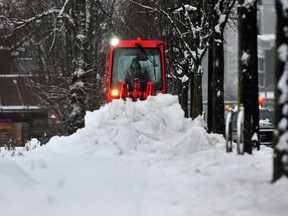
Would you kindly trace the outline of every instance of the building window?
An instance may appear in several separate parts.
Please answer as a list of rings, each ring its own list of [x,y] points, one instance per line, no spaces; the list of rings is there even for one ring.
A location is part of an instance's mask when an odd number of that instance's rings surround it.
[[[265,63],[264,58],[260,58],[259,56],[258,61],[258,71],[263,73],[264,71],[264,65]]]
[[[22,122],[12,122],[9,121],[5,122],[0,122],[0,147],[5,145],[10,146],[16,147],[19,146],[24,146],[27,141],[29,138],[29,127],[28,123]]]
[[[0,57],[1,61],[0,68],[0,74],[10,74],[11,64],[11,58],[10,51],[8,51],[4,49],[0,50]]]
[[[264,73],[260,73],[259,71],[258,76],[259,89],[260,88],[264,88],[265,82],[265,77]]]

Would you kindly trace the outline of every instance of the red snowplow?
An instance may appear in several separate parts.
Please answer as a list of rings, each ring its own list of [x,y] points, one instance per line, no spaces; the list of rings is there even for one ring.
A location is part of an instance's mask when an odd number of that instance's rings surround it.
[[[105,86],[107,90],[107,102],[111,102],[112,100],[121,98],[125,100],[129,98],[134,101],[141,100],[146,100],[149,95],[155,96],[158,93],[167,93],[165,62],[165,42],[160,40],[141,40],[141,38],[137,38],[134,40],[122,40],[112,39],[110,49],[106,57],[105,80]]]

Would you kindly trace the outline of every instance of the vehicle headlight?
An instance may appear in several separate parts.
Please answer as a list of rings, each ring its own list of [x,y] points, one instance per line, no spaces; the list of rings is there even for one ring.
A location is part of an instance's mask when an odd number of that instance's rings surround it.
[[[110,42],[111,45],[113,46],[117,46],[119,43],[119,39],[117,38],[112,38]]]
[[[119,97],[120,92],[119,91],[118,89],[113,89],[111,92],[111,96],[115,98],[115,97]]]

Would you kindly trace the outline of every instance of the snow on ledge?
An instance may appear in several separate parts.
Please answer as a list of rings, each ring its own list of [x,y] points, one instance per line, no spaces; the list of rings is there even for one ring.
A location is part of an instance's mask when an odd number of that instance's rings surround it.
[[[0,111],[14,111],[29,110],[40,110],[41,108],[37,106],[28,106],[30,105],[24,106],[20,106],[15,105],[11,106],[0,106]]]

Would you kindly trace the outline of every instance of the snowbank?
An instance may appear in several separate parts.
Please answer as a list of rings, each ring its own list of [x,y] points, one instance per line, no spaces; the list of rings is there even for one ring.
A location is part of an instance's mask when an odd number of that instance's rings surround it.
[[[73,147],[85,148],[91,151],[91,146],[97,146],[93,151],[99,151],[99,148],[109,148],[119,154],[125,154],[134,151],[155,153],[159,152],[167,154],[179,155],[188,154],[201,150],[207,149],[220,142],[224,142],[222,136],[212,135],[207,134],[204,128],[205,125],[204,120],[199,117],[193,121],[184,117],[184,113],[179,104],[177,96],[160,94],[156,97],[149,97],[147,101],[139,101],[135,103],[129,100],[125,104],[123,100],[116,100],[93,112],[87,112],[85,119],[85,128],[79,130],[74,134],[68,137],[53,137],[47,145],[48,148],[62,152],[66,152],[68,148],[74,151]]]
[[[189,216],[193,215],[202,216],[253,216],[257,215],[266,216],[286,216],[288,211],[288,200],[286,194],[288,190],[287,178],[283,178],[275,184],[270,184],[272,169],[272,148],[263,147],[251,155],[236,155],[235,151],[229,154],[225,153],[225,142],[222,136],[215,134],[210,135],[205,132],[203,119],[198,118],[193,121],[185,118],[175,96],[168,95],[160,95],[133,104],[131,101],[124,102],[119,100],[104,106],[99,110],[87,113],[85,120],[86,126],[70,136],[64,137],[53,137],[48,144],[40,147],[34,139],[30,144],[30,151],[17,150],[14,157],[10,157],[11,153],[0,149],[0,208],[2,216],[52,216],[89,216],[93,215],[106,216]]]

